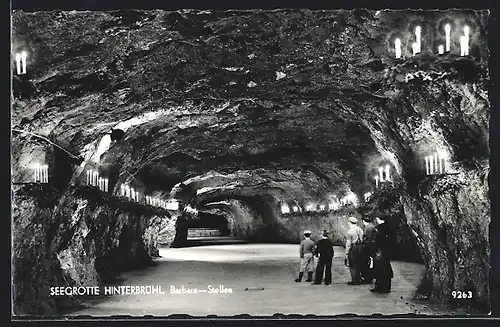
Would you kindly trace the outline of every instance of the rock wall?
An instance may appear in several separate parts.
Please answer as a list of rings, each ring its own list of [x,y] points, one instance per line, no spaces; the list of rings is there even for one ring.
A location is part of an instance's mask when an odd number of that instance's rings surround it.
[[[474,297],[469,301],[460,301],[470,306],[486,312],[489,310],[489,274],[491,250],[488,230],[490,221],[491,213],[487,182],[487,178],[484,171],[475,171],[467,170],[455,175],[443,176],[430,179],[420,187],[420,201],[404,195],[401,199],[409,225],[415,232],[422,250],[424,260],[428,268],[420,292],[433,300],[459,305],[460,303],[452,301],[451,294],[452,290],[471,291]]]
[[[118,276],[122,271],[154,264],[152,258],[158,255],[157,244],[157,234],[162,216],[149,212],[133,203],[123,203],[118,199],[104,196],[94,190],[70,188],[64,195],[58,194],[48,184],[44,185],[28,185],[15,189],[13,205],[13,259],[14,311],[16,315],[49,315],[65,308],[72,308],[81,301],[71,297],[50,297],[49,286],[97,286],[103,284],[115,283]]]

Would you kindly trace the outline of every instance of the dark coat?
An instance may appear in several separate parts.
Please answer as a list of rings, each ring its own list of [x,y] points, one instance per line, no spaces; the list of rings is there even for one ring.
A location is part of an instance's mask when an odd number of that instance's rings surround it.
[[[319,253],[319,259],[322,260],[332,260],[332,259],[334,255],[334,250],[333,243],[330,239],[326,238],[323,238],[317,242],[315,250],[315,254],[318,255]]]
[[[394,246],[394,238],[390,227],[387,223],[383,223],[376,226],[375,231],[375,242],[374,265],[374,271],[376,279],[389,279],[394,277],[392,267],[390,263],[390,255],[391,247]]]

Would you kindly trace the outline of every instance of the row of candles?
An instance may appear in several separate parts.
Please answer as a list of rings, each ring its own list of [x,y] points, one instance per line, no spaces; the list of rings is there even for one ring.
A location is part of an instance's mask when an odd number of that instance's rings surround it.
[[[20,52],[22,53],[17,53],[15,58],[16,62],[16,70],[18,75],[26,74],[27,70],[27,52],[25,51]]]
[[[92,170],[86,170],[86,184],[90,186],[98,187],[101,191],[105,192],[109,192],[109,179],[100,177],[98,171]],[[178,210],[179,206],[176,201],[167,201],[162,199],[158,197],[154,197],[147,195],[144,198],[146,204],[152,206],[161,207],[168,210]],[[120,184],[120,196],[126,197],[131,199],[136,202],[140,202],[141,199],[140,192],[129,186],[130,185]]]
[[[109,179],[100,177],[98,172],[93,170],[87,170],[86,173],[86,184],[90,186],[98,187],[101,191],[106,192],[108,192],[109,186]]]
[[[145,204],[152,206],[159,207],[168,210],[179,210],[179,205],[177,201],[168,201],[158,197],[147,195],[143,197]],[[140,202],[142,198],[140,192],[129,186],[130,185],[120,184],[120,195],[131,199],[136,202]]]
[[[42,183],[48,183],[49,178],[48,173],[48,166],[49,165],[36,163],[32,168],[34,176],[34,182],[37,183],[37,182]]]
[[[447,154],[442,151],[438,151],[433,154],[434,155],[427,156],[425,157],[426,173],[427,175],[440,174],[446,174],[447,172],[448,159],[449,159]]]
[[[327,205],[322,204],[318,206],[311,204],[306,205],[304,209],[302,209],[299,205],[295,205],[290,208],[287,204],[282,204],[281,206],[281,210],[282,214],[287,214],[293,212],[304,212],[302,211],[311,212],[316,212],[318,211],[323,212],[328,210],[329,211],[333,211],[338,209],[342,206],[340,202],[337,203],[330,203],[327,207]]]
[[[460,55],[465,56],[469,55],[470,30],[469,26],[465,26],[463,30],[464,34],[460,38]],[[448,23],[445,26],[445,43],[443,46],[442,44],[438,46],[438,54],[444,54],[444,52],[451,52],[451,27]],[[416,42],[412,43],[412,50],[414,56],[421,52],[421,27],[417,26],[415,29],[415,36]],[[396,38],[395,43],[395,55],[397,59],[402,58],[401,40],[398,38]]]

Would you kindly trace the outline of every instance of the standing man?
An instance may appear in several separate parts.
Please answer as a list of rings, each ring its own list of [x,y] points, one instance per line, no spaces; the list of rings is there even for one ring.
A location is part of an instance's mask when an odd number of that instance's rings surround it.
[[[373,254],[375,251],[374,243],[375,245],[375,227],[369,218],[364,216],[363,221],[364,228],[363,233],[363,258],[361,270],[361,284],[372,284],[373,280]]]
[[[357,224],[358,220],[354,217],[349,217],[350,226],[347,232],[346,239],[346,256],[345,260],[347,265],[349,268],[351,276],[351,281],[347,283],[350,285],[359,285],[361,281],[360,280],[360,269],[362,265],[363,251],[362,245],[363,235],[363,231]]]
[[[317,242],[315,250],[315,255],[319,257],[315,275],[314,285],[320,285],[322,281],[323,277],[323,273],[325,273],[325,285],[330,285],[332,281],[332,275],[331,271],[332,267],[332,261],[334,253],[333,242],[328,238],[328,234],[326,230],[323,231],[322,239]]]
[[[393,237],[390,228],[382,218],[378,217],[376,219],[375,248],[374,259],[375,287],[370,291],[377,293],[389,293],[391,290],[391,280],[393,277],[393,271],[390,262],[390,249],[393,244]]]
[[[314,250],[315,242],[310,238],[311,234],[310,229],[303,232],[305,238],[300,244],[300,270],[299,275],[295,282],[301,282],[305,271],[308,270],[308,275],[307,282],[311,282],[313,273],[314,265],[313,248]]]

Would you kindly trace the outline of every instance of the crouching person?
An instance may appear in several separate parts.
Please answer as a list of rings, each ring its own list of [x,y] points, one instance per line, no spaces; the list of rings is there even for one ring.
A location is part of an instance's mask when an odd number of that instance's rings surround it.
[[[308,274],[306,282],[312,282],[312,279],[314,267],[314,258],[313,251],[315,246],[315,242],[310,238],[311,234],[312,234],[310,230],[306,230],[304,233],[304,240],[301,241],[300,246],[300,268],[299,275],[295,282],[301,282],[305,271],[307,271]]]

